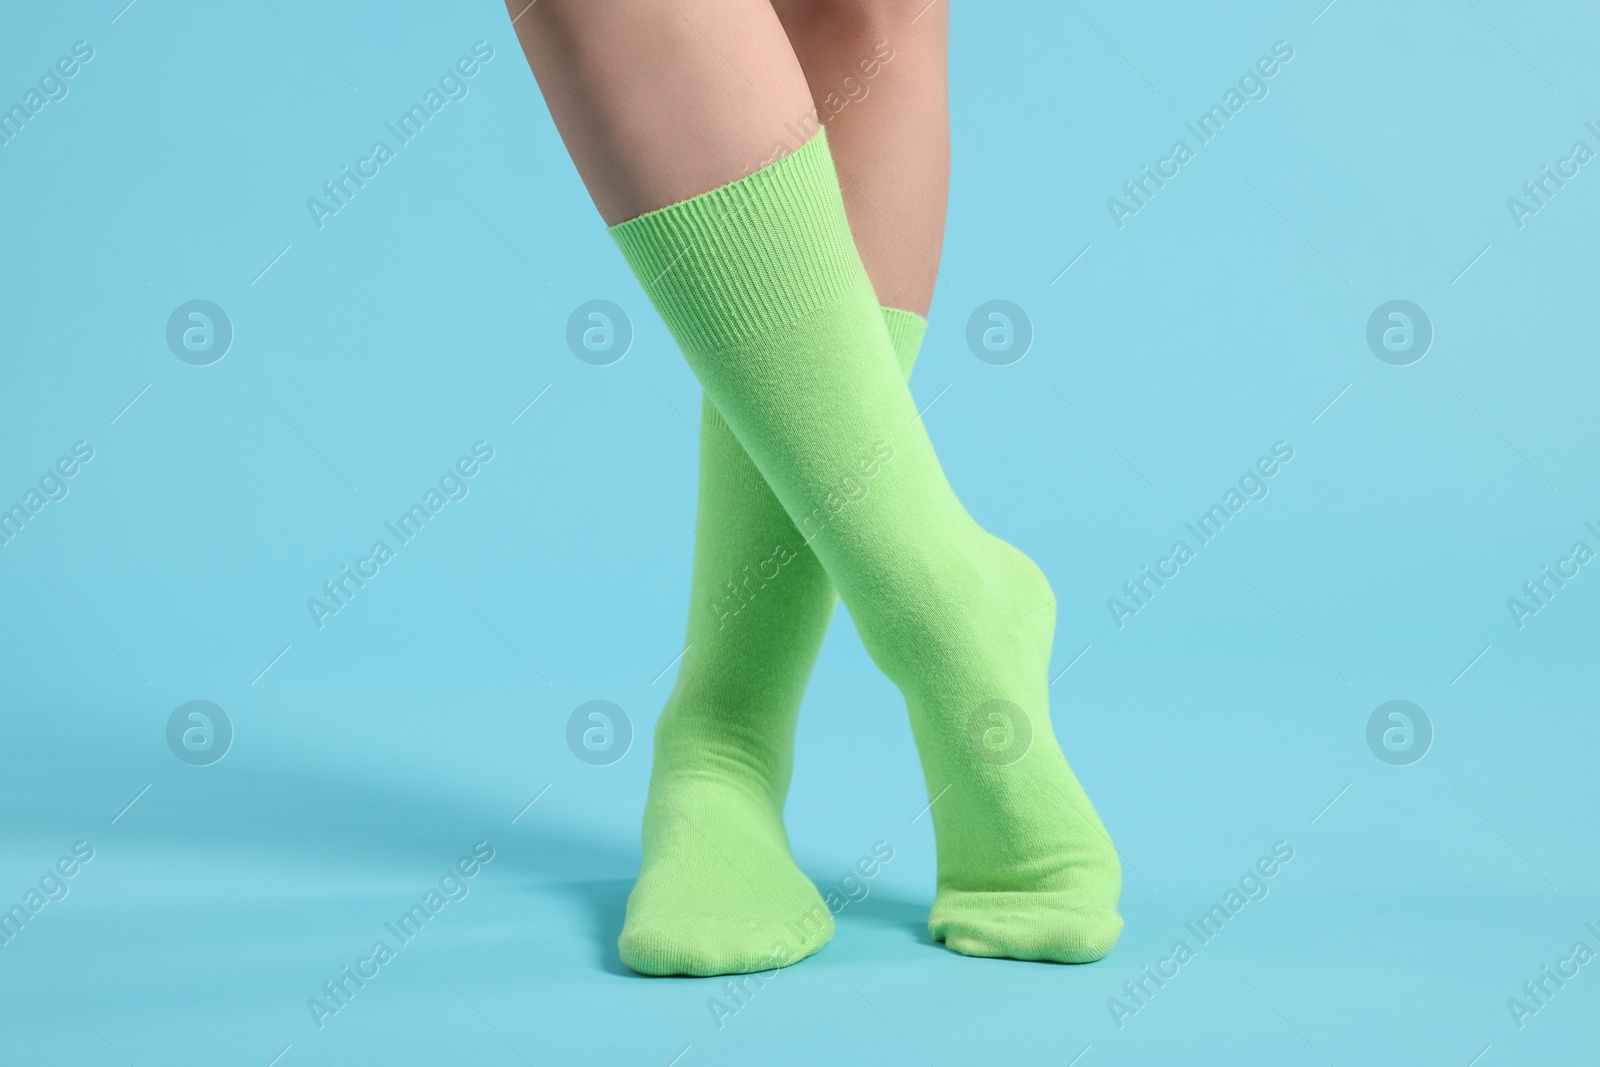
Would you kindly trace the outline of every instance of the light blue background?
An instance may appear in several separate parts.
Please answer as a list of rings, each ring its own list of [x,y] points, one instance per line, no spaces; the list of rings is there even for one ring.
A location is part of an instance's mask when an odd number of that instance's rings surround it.
[[[706,1006],[720,980],[641,980],[620,967],[613,945],[635,869],[652,728],[681,652],[693,522],[697,386],[608,240],[557,138],[501,8],[186,2],[101,0],[11,13],[0,41],[0,102],[10,105],[80,39],[96,56],[0,154],[6,252],[0,264],[0,505],[10,507],[78,439],[96,456],[0,553],[3,743],[0,902],[10,904],[77,840],[97,854],[0,955],[0,1061],[22,1064],[609,1063],[978,1063],[1533,1064],[1576,1061],[1600,1037],[1600,967],[1590,965],[1519,1031],[1505,1003],[1600,921],[1595,805],[1598,565],[1590,565],[1519,631],[1505,601],[1600,522],[1594,253],[1600,184],[1591,164],[1520,230],[1505,202],[1600,120],[1595,14],[1578,3],[1234,4],[959,5],[953,13],[954,186],[943,274],[914,388],[951,478],[976,517],[1039,560],[1059,595],[1055,726],[1126,859],[1123,941],[1103,963],[1075,968],[964,959],[928,942],[934,854],[921,778],[899,697],[873,669],[841,612],[805,705],[788,817],[797,859],[820,882],[834,879],[881,838],[897,853],[819,957],[781,973],[719,1031]],[[497,851],[471,888],[319,1032],[304,1004],[479,839]],[[478,440],[496,450],[471,487],[320,631],[304,604]],[[1279,439],[1295,458],[1165,590],[1119,631],[1105,604]],[[304,203],[480,39],[495,58],[320,232]],[[1295,58],[1120,231],[1105,203],[1281,39]],[[1122,1030],[1106,1006],[1279,839],[1296,858]],[[638,334],[626,358],[603,369],[576,360],[563,339],[571,310],[595,297],[624,305]],[[639,735],[620,763],[586,766],[563,742],[569,712],[593,697],[620,703]],[[195,769],[166,748],[166,718],[188,699],[215,700],[238,730],[226,759]],[[1367,315],[1395,297],[1426,308],[1437,334],[1424,360],[1395,368],[1366,348]],[[237,336],[220,363],[190,367],[165,346],[168,314],[197,297],[225,307]],[[1366,747],[1367,716],[1393,697],[1424,707],[1437,734],[1422,762],[1390,767]],[[995,297],[1022,305],[1037,333],[1024,360],[995,368],[966,348],[967,316]]]

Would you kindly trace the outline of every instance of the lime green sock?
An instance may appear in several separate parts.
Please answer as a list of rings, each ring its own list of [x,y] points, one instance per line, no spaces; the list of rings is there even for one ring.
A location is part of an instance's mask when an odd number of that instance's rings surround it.
[[[792,859],[782,820],[799,705],[837,601],[832,583],[752,461],[708,399],[702,405],[699,499],[687,645],[674,689],[657,723],[651,783],[643,830],[644,857],[618,947],[624,963],[640,973],[705,975],[753,972],[808,956],[827,942],[833,930],[830,910]],[[903,375],[910,376],[926,325],[921,315],[884,307],[883,314]]]
[[[976,525],[947,482],[894,357],[889,337],[852,239],[824,133],[796,153],[727,186],[614,227],[612,234],[718,409],[817,556],[844,601],[871,657],[904,694],[921,758],[938,845],[938,886],[929,929],[952,949],[970,954],[1081,963],[1104,956],[1120,933],[1120,869],[1111,842],[1054,738],[1049,712],[1048,673],[1056,605],[1045,577],[1025,555]],[[729,868],[753,860],[729,855]]]

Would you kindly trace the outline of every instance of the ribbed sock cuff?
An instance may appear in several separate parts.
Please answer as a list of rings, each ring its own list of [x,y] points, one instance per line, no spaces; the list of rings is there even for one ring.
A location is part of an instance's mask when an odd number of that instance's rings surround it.
[[[924,317],[913,312],[885,306],[882,311],[894,349],[900,361],[903,376],[908,379],[918,356],[928,323]]]
[[[613,227],[609,232],[680,346],[689,351],[706,352],[734,345],[792,323],[822,307],[851,285],[865,282],[865,274],[854,244],[824,129],[799,150],[735,182]]]

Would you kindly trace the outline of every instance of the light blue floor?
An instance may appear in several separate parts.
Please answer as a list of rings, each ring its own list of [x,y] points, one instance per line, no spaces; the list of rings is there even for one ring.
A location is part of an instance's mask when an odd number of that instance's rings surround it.
[[[12,890],[76,840],[91,842],[96,854],[3,951],[9,1063],[266,1063],[292,1045],[282,1062],[671,1062],[807,1062],[1064,1063],[1088,1048],[1081,1062],[1466,1063],[1488,1045],[1499,1063],[1565,1062],[1596,1038],[1587,968],[1518,1031],[1505,1002],[1600,924],[1592,857],[1573,846],[1593,799],[1583,782],[1592,730],[1566,754],[1477,753],[1453,738],[1413,769],[1389,769],[1352,745],[1206,745],[1201,728],[1192,743],[1090,730],[1076,750],[1128,861],[1124,939],[1104,962],[1079,968],[960,958],[931,943],[924,926],[933,873],[931,840],[900,729],[865,728],[860,745],[837,745],[840,717],[808,724],[793,807],[799,858],[818,883],[834,882],[876,841],[889,841],[895,856],[839,916],[836,941],[818,956],[729,998],[723,980],[650,980],[629,974],[613,949],[637,856],[626,815],[640,804],[645,764],[634,754],[609,769],[539,759],[507,714],[504,746],[397,715],[387,699],[363,711],[410,727],[408,745],[340,737],[338,707],[304,693],[275,726],[253,712],[236,751],[214,767],[196,771],[133,739],[135,714],[98,717],[71,760],[39,760],[7,778],[8,860]],[[389,929],[475,841],[489,841],[495,856],[406,944]],[[1192,928],[1277,841],[1294,850],[1253,899],[1204,942]],[[382,940],[395,956],[319,1026],[308,1002]],[[1259,740],[1274,697],[1257,689],[1235,704],[1188,701],[1190,718],[1243,724]],[[847,703],[847,682],[875,690],[858,649],[833,649],[821,696]],[[1142,1004],[1124,993],[1181,940],[1194,955]],[[13,740],[13,751],[51,753],[61,738],[36,723]],[[1140,1009],[1117,1025],[1109,999]],[[855,710],[887,719],[886,698]],[[151,789],[111,822],[145,780]],[[313,725],[325,716],[335,727],[319,740]],[[1536,711],[1507,694],[1504,707]]]
[[[806,701],[787,816],[797,860],[822,885],[883,841],[894,853],[820,955],[733,996],[721,980],[644,980],[619,965],[614,946],[637,855],[653,725],[681,660],[693,517],[698,389],[589,207],[497,5],[430,14],[282,1],[239,6],[96,3],[30,13],[0,39],[0,103],[8,107],[84,40],[94,53],[0,150],[6,253],[0,260],[0,510],[22,503],[29,518],[0,548],[0,907],[24,906],[0,947],[0,1064],[676,1063],[1513,1065],[1589,1062],[1600,1030],[1600,953],[1595,764],[1600,527],[1594,250],[1600,189],[1573,143],[1600,150],[1595,15],[1575,4],[1241,4],[1215,14],[1169,4],[954,9],[952,225],[926,348],[912,387],[953,482],[976,517],[1040,561],[1061,602],[1052,684],[1056,729],[1125,858],[1124,938],[1104,962],[1076,968],[961,958],[928,941],[934,846],[905,711],[839,614]],[[306,203],[481,40],[494,52],[414,138],[322,227]],[[1107,205],[1234,87],[1255,96],[1131,215]],[[434,487],[452,498],[332,615],[307,605]],[[621,706],[635,735],[623,758],[597,767],[567,747],[568,717],[595,698]],[[221,707],[234,733],[223,759],[197,767],[168,745],[169,719],[193,699]],[[578,359],[566,338],[573,311],[595,299],[621,306],[633,335],[620,361]],[[969,347],[969,318],[992,299],[1020,307],[1032,344],[1013,362]],[[234,334],[222,359],[169,346],[168,319],[194,299],[220,307]],[[1433,335],[1408,349],[1369,345],[1368,320],[1395,299],[1416,304]],[[1190,929],[1275,847],[1294,851],[1208,941]],[[1432,736],[1392,753],[1368,722],[1391,699],[1413,702]],[[494,857],[445,889],[411,941],[388,930],[473,849]],[[1194,556],[1134,602],[1125,591],[1181,539]],[[1240,502],[1214,537],[1188,529],[1234,488]],[[371,975],[336,1003],[323,990],[348,965]],[[1279,449],[1270,479],[1245,478]]]

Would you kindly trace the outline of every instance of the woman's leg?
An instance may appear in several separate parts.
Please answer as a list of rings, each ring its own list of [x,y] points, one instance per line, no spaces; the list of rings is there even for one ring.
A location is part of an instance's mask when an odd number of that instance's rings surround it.
[[[644,820],[644,857],[619,946],[624,963],[644,973],[738,974],[798,959],[820,948],[832,934],[831,912],[791,857],[782,819],[799,705],[837,599],[830,581],[740,443],[707,398],[703,403],[698,507],[686,654],[657,725],[650,788]],[[550,7],[546,19],[518,18],[516,25],[575,160],[608,222],[672,203],[758,168],[785,143],[796,149],[815,129],[808,92],[792,52],[778,57],[789,75],[764,91],[788,121],[730,147],[719,137],[660,171],[637,172],[631,165],[640,141],[685,135],[678,125],[686,115],[692,130],[757,129],[743,68],[770,73],[774,57],[748,47],[747,17],[775,28],[770,10],[726,8],[617,3],[589,11]],[[677,96],[663,96],[631,79],[648,76],[625,50],[588,49],[605,27],[625,22],[655,36],[688,70],[670,74]],[[920,341],[920,317],[887,309],[907,371]],[[722,54],[695,27],[701,19],[732,29],[732,54]],[[619,125],[594,122],[596,115],[624,113]],[[574,31],[563,23],[581,17],[591,32]],[[581,102],[558,94],[583,85]],[[508,0],[508,9],[520,14],[524,0]]]
[[[781,816],[791,770],[794,732],[800,703],[837,600],[831,582],[731,430],[706,399],[702,411],[699,497],[686,655],[656,729],[651,796],[647,802],[644,861],[620,945],[624,960],[640,971],[737,972],[773,954],[771,928],[804,930],[807,911],[817,938],[827,933],[826,913],[787,856]],[[908,308],[927,309],[936,274],[920,250],[907,247],[902,232],[937,256],[948,176],[948,134],[942,18],[926,17],[913,35],[907,10],[891,44],[892,0],[840,10],[828,3],[779,10],[818,111],[795,115],[784,131],[793,150],[815,133],[818,113],[829,118],[843,180],[863,192],[847,207],[859,242],[870,254],[869,274],[880,296],[901,369],[909,376],[926,322]],[[725,866],[708,845],[713,840],[732,854],[764,853],[774,860],[718,883],[718,894],[696,893],[694,914],[720,926],[750,930],[743,943],[707,939],[680,923],[684,891],[704,869]],[[663,831],[663,823],[695,821],[687,836]],[[872,202],[881,199],[897,214],[887,221]]]
[[[950,155],[947,64],[947,4],[917,0],[772,0],[810,85],[813,102],[827,130],[855,243],[881,304],[926,316],[934,291],[945,230]]]
[[[601,216],[611,226],[742,177],[771,158],[774,147],[794,140],[787,123],[810,112],[810,95],[803,72],[768,0],[541,0],[525,8],[520,0],[506,0],[518,37],[560,134]]]
[[[930,923],[935,935],[964,953],[1064,960],[1094,959],[1108,950],[1121,926],[1114,908],[1120,879],[1114,851],[1054,741],[1049,722],[1046,674],[1055,609],[1047,583],[1026,557],[976,527],[949,489],[911,402],[851,235],[825,137],[727,187],[716,187],[752,170],[745,153],[765,140],[779,145],[792,118],[797,69],[783,60],[787,43],[764,0],[681,0],[666,16],[637,0],[609,0],[572,18],[549,0],[523,31],[531,61],[581,170],[608,220],[668,204],[695,185],[716,189],[615,228],[614,237],[679,341],[703,385],[837,584],[875,660],[905,693],[931,793],[940,860],[939,893]],[[707,879],[742,877],[750,856],[733,857],[706,840],[727,863],[684,889],[718,895]],[[670,122],[673,112],[685,120],[682,140],[663,135],[651,120]],[[669,832],[685,842],[701,831],[684,817]],[[750,935],[705,922],[706,938]],[[707,130],[708,111],[733,125]],[[765,962],[786,962],[781,944]]]

